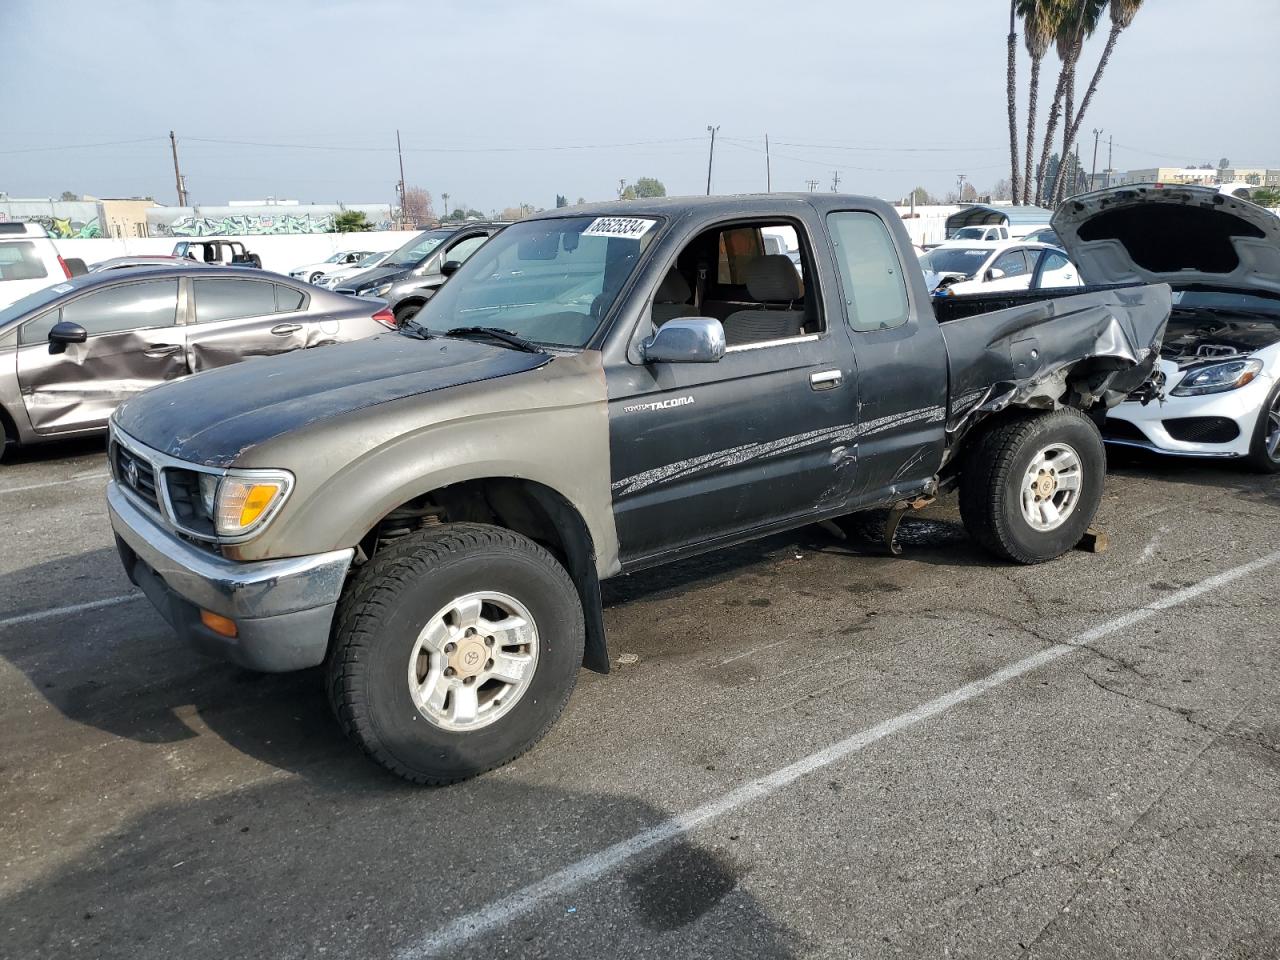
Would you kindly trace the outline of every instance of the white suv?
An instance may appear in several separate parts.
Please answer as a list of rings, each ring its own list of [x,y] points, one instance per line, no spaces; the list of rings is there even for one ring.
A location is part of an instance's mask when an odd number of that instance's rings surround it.
[[[17,222],[1,222],[0,227],[0,308],[55,282],[71,278],[72,272],[41,225]]]

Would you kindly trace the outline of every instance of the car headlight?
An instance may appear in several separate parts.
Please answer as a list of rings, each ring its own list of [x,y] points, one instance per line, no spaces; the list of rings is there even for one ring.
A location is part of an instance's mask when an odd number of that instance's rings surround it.
[[[363,296],[369,296],[380,297],[385,295],[391,288],[393,284],[389,282],[362,289],[358,295]]]
[[[221,477],[202,477],[200,486],[201,498],[214,520],[214,531],[221,537],[237,538],[246,536],[262,527],[276,513],[287,498],[293,486],[293,475],[285,471],[243,471]]]
[[[1242,387],[1253,381],[1262,370],[1263,364],[1261,360],[1253,358],[1216,363],[1199,368],[1188,374],[1171,392],[1171,396],[1197,396],[1225,392]]]

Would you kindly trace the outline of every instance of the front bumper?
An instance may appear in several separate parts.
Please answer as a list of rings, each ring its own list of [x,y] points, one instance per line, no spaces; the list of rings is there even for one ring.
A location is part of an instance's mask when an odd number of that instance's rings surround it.
[[[319,665],[326,655],[333,616],[355,551],[347,549],[309,556],[243,563],[231,561],[172,534],[136,506],[118,482],[110,481],[107,492],[109,514],[122,562],[131,581],[140,587],[181,638],[208,655],[226,659],[250,669],[268,672],[285,672]],[[203,609],[235,621],[238,635],[232,639],[207,628],[200,618]]]
[[[1264,373],[1244,387],[1219,394],[1189,397],[1167,396],[1163,402],[1153,401],[1145,405],[1135,401],[1124,401],[1108,411],[1108,421],[1119,421],[1128,426],[1123,432],[1104,428],[1104,437],[1113,444],[1143,448],[1157,452],[1184,456],[1214,458],[1235,458],[1248,456],[1260,412],[1276,381]],[[1235,423],[1237,436],[1226,442],[1190,441],[1171,435],[1168,423],[1189,418],[1214,418]]]

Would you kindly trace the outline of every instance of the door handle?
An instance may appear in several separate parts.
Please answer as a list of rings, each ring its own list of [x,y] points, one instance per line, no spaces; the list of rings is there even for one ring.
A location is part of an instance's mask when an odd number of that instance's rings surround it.
[[[828,370],[811,374],[809,380],[812,389],[816,391],[828,390],[838,387],[843,381],[843,373],[839,370]]]
[[[281,336],[286,336],[302,329],[301,324],[289,323],[279,324],[273,327],[270,332],[274,335]]]
[[[154,358],[159,358],[173,355],[181,351],[182,346],[173,344],[151,344],[144,352],[146,356]]]

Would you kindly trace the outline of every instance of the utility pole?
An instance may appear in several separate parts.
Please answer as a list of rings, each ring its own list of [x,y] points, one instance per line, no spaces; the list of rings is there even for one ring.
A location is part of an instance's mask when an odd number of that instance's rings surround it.
[[[806,182],[809,192],[815,192],[819,181],[815,179],[807,179]]]
[[[400,175],[399,184],[400,218],[403,223],[406,214],[405,205],[406,193],[402,152],[401,147],[400,131],[397,129],[396,133]]]
[[[185,207],[188,205],[187,200],[187,195],[184,179],[180,171],[176,142],[176,138],[173,129],[168,133],[171,141],[171,147],[174,166],[176,190],[177,190],[178,206]]]
[[[716,133],[719,129],[719,125],[707,125],[706,129],[710,134],[710,142],[707,178],[706,195],[710,196],[711,192],[712,178],[712,168],[714,153],[714,146]]]
[[[1105,187],[1110,188],[1110,179],[1113,171],[1112,158],[1113,135],[1109,134],[1108,145],[1108,154],[1106,176],[1106,182]]]
[[[964,185],[968,175],[962,174],[957,174],[957,186],[958,184],[957,196],[958,202],[963,203],[964,201]]]
[[[444,209],[441,219],[442,221],[448,217],[449,213],[448,203],[449,199],[449,194],[445,192],[442,194]]]
[[[1090,175],[1088,183],[1088,189],[1093,190],[1095,186],[1097,154],[1100,135],[1103,130],[1099,128],[1093,128],[1093,133],[1095,138]]]
[[[831,190],[834,193],[838,192],[838,186],[840,182],[840,177],[838,169],[837,171],[833,171],[832,184]]]
[[[766,193],[771,192],[771,160],[768,134],[766,133],[764,138],[765,142],[766,162]]]

